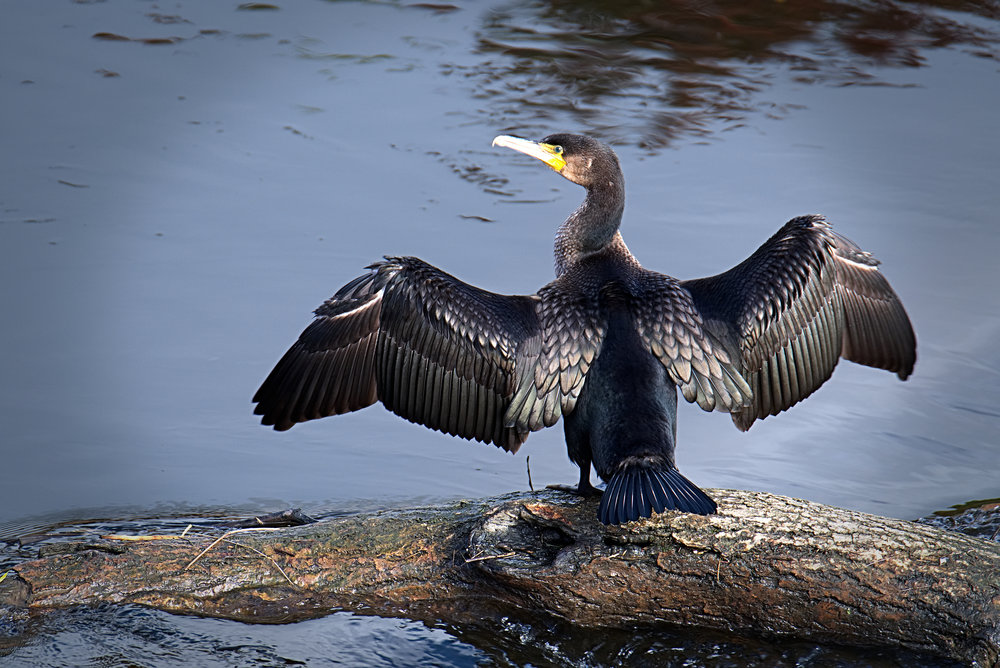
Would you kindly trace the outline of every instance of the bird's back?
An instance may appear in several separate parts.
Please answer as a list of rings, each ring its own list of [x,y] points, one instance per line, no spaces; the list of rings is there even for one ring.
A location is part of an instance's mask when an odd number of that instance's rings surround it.
[[[566,417],[568,441],[572,435],[589,439],[594,466],[601,477],[607,479],[627,457],[657,457],[672,466],[675,441],[676,391],[663,366],[652,354],[639,335],[633,314],[632,301],[638,297],[621,280],[610,280],[602,286],[597,298],[597,316],[605,325],[605,334],[574,411]]]

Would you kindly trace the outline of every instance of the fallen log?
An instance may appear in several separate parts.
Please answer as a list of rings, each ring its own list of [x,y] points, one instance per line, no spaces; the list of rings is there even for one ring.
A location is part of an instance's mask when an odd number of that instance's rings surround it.
[[[284,529],[240,530],[219,538],[204,537],[61,544],[56,553],[17,565],[0,586],[0,603],[37,610],[100,602],[141,604],[166,611],[269,623],[293,621],[344,610],[463,624],[493,616],[543,610],[583,627],[628,628],[653,625],[694,626],[741,635],[908,649],[984,666],[1000,664],[1000,544],[926,526],[764,493],[712,490],[720,511],[712,516],[667,513],[649,520],[609,528],[597,523],[595,502],[555,492],[523,493],[432,508],[376,512]]]

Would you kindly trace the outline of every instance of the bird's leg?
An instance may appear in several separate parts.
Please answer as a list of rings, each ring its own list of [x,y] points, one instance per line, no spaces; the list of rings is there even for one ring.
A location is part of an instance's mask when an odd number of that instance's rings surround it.
[[[590,481],[590,474],[591,464],[589,459],[580,465],[580,478],[577,486],[557,484],[553,484],[547,485],[547,489],[551,489],[565,492],[585,497],[598,496],[602,494],[602,490],[595,488]]]

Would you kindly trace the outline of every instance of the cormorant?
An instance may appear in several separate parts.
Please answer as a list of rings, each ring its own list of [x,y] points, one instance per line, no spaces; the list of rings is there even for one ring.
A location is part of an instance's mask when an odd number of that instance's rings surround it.
[[[840,357],[908,377],[915,363],[916,342],[908,316],[871,255],[834,231],[821,215],[794,217],[743,263],[713,277],[682,281],[643,268],[627,248],[619,231],[624,205],[624,183],[617,157],[610,147],[583,135],[555,134],[537,142],[501,135],[492,142],[535,157],[587,191],[583,203],[562,224],[555,239],[556,279],[532,295],[501,295],[475,288],[414,257],[387,257],[347,284],[315,311],[316,318],[265,379],[253,399],[263,423],[284,431],[299,422],[361,409],[379,400],[399,416],[443,432],[516,451],[530,433],[563,419],[569,458],[580,467],[579,494],[600,494],[590,483],[591,463],[606,485],[598,510],[604,524],[623,523],[670,509],[699,514],[714,513],[716,502],[678,472],[674,461],[677,390],[704,409],[727,411],[740,431],[803,400],[829,378]]]

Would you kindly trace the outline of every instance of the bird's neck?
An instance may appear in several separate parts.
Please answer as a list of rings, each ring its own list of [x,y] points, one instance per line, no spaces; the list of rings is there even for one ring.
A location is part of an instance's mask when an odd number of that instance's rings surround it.
[[[560,227],[556,236],[554,250],[556,275],[560,276],[582,260],[606,248],[619,246],[629,253],[618,230],[622,219],[624,208],[624,189],[620,181],[597,184],[588,188],[586,198],[580,207],[570,215]]]

